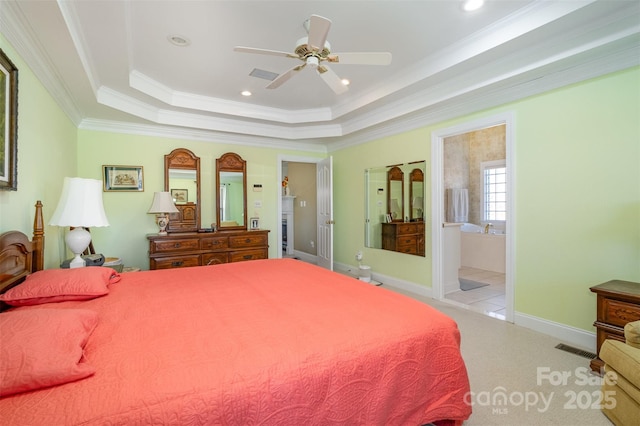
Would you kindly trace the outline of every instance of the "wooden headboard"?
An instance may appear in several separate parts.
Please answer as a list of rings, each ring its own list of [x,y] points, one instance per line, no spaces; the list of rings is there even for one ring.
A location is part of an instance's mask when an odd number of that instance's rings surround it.
[[[0,294],[22,282],[30,273],[44,269],[44,225],[42,209],[42,203],[38,200],[35,206],[35,214],[33,228],[33,237],[31,241],[26,235],[19,231],[8,231],[0,235]]]

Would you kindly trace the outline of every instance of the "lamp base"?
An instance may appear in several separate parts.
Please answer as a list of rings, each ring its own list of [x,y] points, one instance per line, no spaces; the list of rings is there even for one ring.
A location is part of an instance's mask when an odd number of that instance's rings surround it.
[[[81,227],[76,227],[68,233],[65,239],[68,247],[74,254],[74,258],[70,264],[70,268],[85,267],[85,261],[81,257],[82,254],[90,244],[91,240],[91,236],[88,231]]]
[[[157,225],[159,226],[159,230],[158,235],[163,235],[161,236],[167,235],[167,233],[166,229],[170,220],[166,214],[161,214],[156,216],[157,220]]]
[[[84,267],[86,266],[86,261],[82,258],[80,253],[77,253],[73,259],[71,261],[69,265],[69,268],[73,268]]]

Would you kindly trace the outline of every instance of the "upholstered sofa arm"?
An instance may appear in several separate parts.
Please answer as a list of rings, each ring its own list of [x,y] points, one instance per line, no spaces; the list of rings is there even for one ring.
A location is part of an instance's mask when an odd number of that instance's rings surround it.
[[[640,349],[618,341],[608,339],[601,345],[600,357],[605,363],[614,369],[622,376],[637,388],[640,388]]]
[[[627,344],[636,348],[640,349],[640,320],[632,322],[626,324],[624,330],[625,339]]]

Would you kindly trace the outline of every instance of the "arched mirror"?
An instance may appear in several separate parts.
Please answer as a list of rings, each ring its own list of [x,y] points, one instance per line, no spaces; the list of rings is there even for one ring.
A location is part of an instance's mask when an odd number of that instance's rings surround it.
[[[397,166],[393,166],[388,170],[387,177],[387,192],[388,196],[387,203],[387,212],[393,222],[404,221],[404,172]]]
[[[200,209],[200,158],[194,155],[190,150],[182,148],[178,148],[165,156],[165,190],[171,193],[178,212],[170,214],[169,223],[167,230],[169,232],[196,232],[200,227],[201,210]]]
[[[414,222],[416,221],[424,221],[424,174],[422,170],[417,167],[410,172],[409,191],[409,202],[411,203],[410,212],[410,221]]]
[[[216,160],[216,204],[218,211],[216,218],[216,225],[219,230],[247,230],[246,175],[246,162],[238,154],[232,153],[226,153]]]

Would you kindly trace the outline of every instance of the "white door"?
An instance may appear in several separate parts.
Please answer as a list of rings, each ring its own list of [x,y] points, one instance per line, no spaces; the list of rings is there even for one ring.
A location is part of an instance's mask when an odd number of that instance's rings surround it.
[[[333,202],[332,181],[332,156],[329,157],[317,163],[317,242],[317,265],[333,271],[333,211],[332,206]]]

